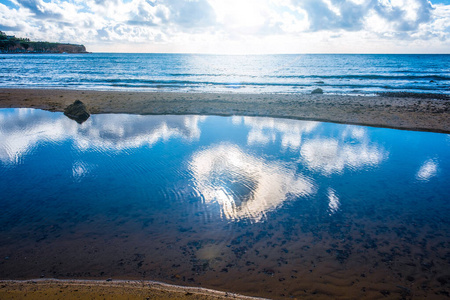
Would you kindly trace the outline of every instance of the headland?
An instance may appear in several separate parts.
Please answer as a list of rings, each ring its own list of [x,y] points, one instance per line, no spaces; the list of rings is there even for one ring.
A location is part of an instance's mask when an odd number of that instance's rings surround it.
[[[71,44],[67,43],[59,43],[40,41],[32,41],[28,38],[20,38],[13,36],[9,36],[4,33],[0,31],[0,53],[14,54],[29,53],[72,53],[70,54],[79,53],[88,53],[84,45]]]

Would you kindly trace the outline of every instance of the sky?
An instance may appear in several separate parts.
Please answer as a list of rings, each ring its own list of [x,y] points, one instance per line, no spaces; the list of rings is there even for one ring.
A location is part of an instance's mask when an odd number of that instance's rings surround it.
[[[23,0],[0,0],[0,30],[10,35],[44,41],[84,44],[89,52],[184,53],[239,54],[306,53],[450,53],[450,0],[236,0]]]

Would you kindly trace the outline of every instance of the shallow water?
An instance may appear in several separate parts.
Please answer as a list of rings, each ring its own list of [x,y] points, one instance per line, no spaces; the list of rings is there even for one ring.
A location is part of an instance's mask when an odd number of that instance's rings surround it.
[[[16,279],[46,277],[69,278],[127,278],[157,280],[176,284],[200,286],[272,298],[299,297],[321,298],[442,297],[450,293],[450,219],[449,185],[450,181],[450,136],[445,134],[406,131],[295,120],[250,117],[95,115],[80,125],[61,114],[31,109],[0,109],[0,116],[0,260],[0,278]]]

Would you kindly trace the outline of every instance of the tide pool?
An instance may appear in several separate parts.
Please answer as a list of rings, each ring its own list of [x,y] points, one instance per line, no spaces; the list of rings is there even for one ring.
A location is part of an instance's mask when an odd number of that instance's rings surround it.
[[[450,207],[449,195],[450,173],[450,136],[446,134],[407,131],[318,122],[256,117],[107,115],[95,115],[80,125],[61,114],[31,109],[0,109],[0,279],[13,279],[48,277],[63,278],[125,278],[156,280],[177,284],[199,286],[271,298],[310,297],[356,298],[389,295],[393,297],[445,295],[449,293]]]

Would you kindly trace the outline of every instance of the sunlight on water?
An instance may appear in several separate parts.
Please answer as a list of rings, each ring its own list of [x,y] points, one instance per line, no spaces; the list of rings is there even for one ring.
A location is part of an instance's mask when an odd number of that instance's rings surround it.
[[[325,293],[334,297],[377,298],[386,291],[398,299],[408,289],[421,297],[446,291],[445,280],[450,236],[448,189],[450,182],[450,135],[294,120],[253,117],[106,115],[93,115],[81,125],[59,113],[30,109],[0,109],[0,228],[0,254],[8,259],[0,260],[0,278],[143,278],[173,283],[210,287],[273,298],[319,296]]]

